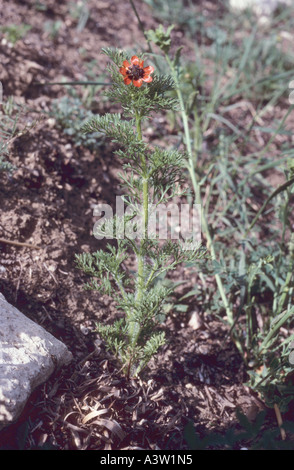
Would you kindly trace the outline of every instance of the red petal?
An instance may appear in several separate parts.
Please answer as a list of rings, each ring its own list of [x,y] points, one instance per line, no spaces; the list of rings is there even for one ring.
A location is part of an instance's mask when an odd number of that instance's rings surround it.
[[[129,85],[132,81],[127,75],[124,79],[124,83],[127,85]]]
[[[147,75],[148,76],[144,76],[142,79],[143,81],[148,83],[152,82],[153,78],[151,76]]]
[[[127,68],[131,65],[130,64],[126,59],[123,63],[123,66]]]
[[[132,64],[137,65],[141,67],[143,67],[144,61],[139,59],[137,56],[132,56],[131,61]]]
[[[127,73],[127,71],[125,67],[121,67],[119,70],[121,74],[125,76]]]
[[[133,80],[133,82],[134,86],[139,87],[143,86],[142,85],[142,80],[141,78],[137,80]]]
[[[150,74],[154,72],[154,68],[153,66],[150,66],[146,67],[143,69],[145,73]]]

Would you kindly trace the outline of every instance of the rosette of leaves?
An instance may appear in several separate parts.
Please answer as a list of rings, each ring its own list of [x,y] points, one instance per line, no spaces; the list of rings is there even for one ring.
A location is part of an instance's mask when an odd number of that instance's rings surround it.
[[[117,147],[116,153],[122,162],[121,182],[125,192],[124,201],[127,209],[123,215],[118,215],[102,221],[96,229],[95,237],[115,238],[115,245],[109,243],[106,250],[76,255],[77,266],[90,276],[90,281],[85,285],[86,289],[94,289],[111,296],[116,300],[118,309],[123,315],[112,324],[99,324],[97,329],[109,348],[113,351],[120,360],[127,377],[137,376],[165,342],[164,332],[160,328],[160,323],[164,318],[164,309],[173,289],[159,281],[168,271],[173,270],[182,262],[206,258],[206,251],[199,244],[191,245],[191,249],[184,249],[179,241],[168,240],[160,240],[157,232],[150,234],[148,229],[153,210],[160,204],[165,204],[183,194],[182,187],[186,156],[178,151],[149,145],[143,137],[143,126],[153,113],[176,108],[179,103],[167,93],[174,87],[173,80],[168,76],[155,75],[140,87],[124,83],[124,77],[120,71],[123,63],[129,59],[124,52],[105,48],[103,52],[112,60],[109,69],[113,85],[107,90],[107,94],[112,103],[120,103],[124,113],[97,115],[83,126],[83,131],[89,133],[98,132],[111,140]],[[132,269],[127,269],[126,261],[132,253],[136,262]],[[143,57],[134,63],[143,64]],[[120,236],[124,227],[124,237]]]

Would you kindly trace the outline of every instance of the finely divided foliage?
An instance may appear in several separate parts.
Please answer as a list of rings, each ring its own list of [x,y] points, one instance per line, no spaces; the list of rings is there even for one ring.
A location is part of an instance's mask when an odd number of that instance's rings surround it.
[[[167,76],[157,76],[152,66],[147,66],[144,72],[152,73],[152,80],[142,74],[142,78],[148,78],[139,85],[126,80],[126,71],[121,69],[131,63],[143,67],[142,59],[134,55],[130,61],[122,51],[106,49],[102,51],[112,60],[109,70],[113,83],[107,94],[111,101],[120,103],[124,112],[120,114],[106,114],[102,116],[96,116],[83,126],[84,132],[99,132],[121,148],[115,151],[122,162],[123,171],[120,176],[126,192],[124,200],[133,213],[120,217],[116,215],[110,220],[106,220],[99,228],[98,232],[106,237],[110,232],[116,239],[116,247],[108,244],[107,251],[99,250],[95,253],[83,253],[76,256],[77,266],[90,276],[91,280],[85,285],[86,289],[98,290],[113,297],[117,303],[118,310],[124,315],[112,324],[98,324],[97,330],[108,346],[120,360],[127,377],[137,376],[165,342],[164,332],[157,330],[164,317],[164,307],[173,290],[160,281],[167,271],[172,270],[181,262],[204,259],[207,253],[200,245],[192,246],[190,250],[183,250],[180,244],[168,240],[164,242],[156,238],[148,238],[148,223],[151,205],[157,206],[183,194],[181,188],[183,169],[186,164],[186,156],[175,150],[166,150],[157,146],[151,147],[142,137],[143,122],[153,113],[164,110],[177,109],[178,101],[167,94],[174,86],[173,80]],[[133,221],[134,230],[138,232],[138,237],[132,239],[126,235],[123,240],[117,236],[118,230],[124,223]],[[126,262],[130,254],[134,254],[136,262],[132,270],[127,269]],[[141,227],[136,218],[141,207],[143,211]]]

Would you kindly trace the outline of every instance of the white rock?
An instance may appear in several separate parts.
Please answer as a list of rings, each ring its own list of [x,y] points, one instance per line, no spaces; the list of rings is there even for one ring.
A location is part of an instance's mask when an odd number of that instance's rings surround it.
[[[0,294],[0,411],[0,429],[1,429],[17,420],[33,390],[39,385],[47,380],[54,370],[69,363],[72,359],[72,355],[64,344],[38,325],[25,316],[6,301],[2,294]]]
[[[201,328],[202,324],[203,324],[201,319],[198,313],[199,312],[194,311],[191,316],[188,324],[193,330],[197,330],[197,329]]]
[[[229,0],[230,6],[233,9],[237,11],[242,11],[248,8],[252,9],[257,15],[261,15],[268,16],[272,14],[276,10],[279,5],[284,6],[289,6],[293,5],[293,0]]]

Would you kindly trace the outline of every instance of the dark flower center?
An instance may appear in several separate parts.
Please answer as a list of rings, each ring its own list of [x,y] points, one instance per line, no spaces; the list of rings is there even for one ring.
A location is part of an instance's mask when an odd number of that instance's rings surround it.
[[[138,65],[134,64],[133,64],[128,68],[127,73],[128,77],[133,80],[137,80],[144,77],[144,72],[143,68]]]

